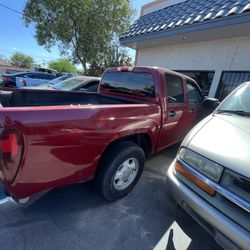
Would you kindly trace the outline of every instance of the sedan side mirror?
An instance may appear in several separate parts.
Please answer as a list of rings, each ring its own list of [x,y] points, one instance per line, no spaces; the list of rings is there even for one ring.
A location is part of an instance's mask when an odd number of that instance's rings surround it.
[[[220,103],[218,99],[212,98],[206,98],[205,100],[204,98],[203,105],[203,106],[209,109],[215,109]]]

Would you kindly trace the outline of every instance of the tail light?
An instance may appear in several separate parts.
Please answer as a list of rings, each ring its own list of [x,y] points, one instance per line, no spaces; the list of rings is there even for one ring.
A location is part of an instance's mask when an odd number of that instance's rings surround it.
[[[6,78],[8,77],[1,79],[6,82],[11,81],[11,78]]]
[[[18,170],[22,156],[23,152],[23,138],[21,133],[19,130],[12,128],[4,128],[1,133],[0,136],[0,152],[1,156],[0,173],[1,178],[2,178],[9,183],[13,182]]]
[[[131,72],[135,69],[132,67],[120,67],[116,69],[120,72]]]

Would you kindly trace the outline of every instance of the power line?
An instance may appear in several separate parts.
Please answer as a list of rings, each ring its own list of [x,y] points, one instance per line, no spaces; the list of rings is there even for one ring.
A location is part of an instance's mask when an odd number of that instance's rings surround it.
[[[32,55],[28,54],[28,56],[30,56],[38,58],[47,59],[45,58],[50,59],[57,59],[57,57],[53,57],[43,56]],[[18,51],[12,51],[8,50],[0,49],[0,51],[12,54],[16,52],[20,52]]]
[[[17,10],[5,5],[1,3],[0,2],[0,6],[16,13],[22,16],[23,16],[23,13]],[[100,17],[98,18],[103,18],[103,17],[102,15],[98,15],[100,14],[96,11],[89,9],[87,10],[96,16]],[[79,7],[80,6],[76,5],[72,2],[69,3],[74,7],[78,9]],[[86,5],[84,8],[86,9]],[[115,22],[114,20],[113,22]]]
[[[0,2],[0,6],[14,12],[23,16],[23,13],[17,10],[5,5],[1,3]],[[80,7],[72,3],[70,3],[72,6],[78,9]],[[95,15],[97,13],[93,11],[92,11]]]
[[[5,5],[1,3],[0,2],[0,6],[13,12],[22,16],[23,16],[23,13],[17,10]],[[56,59],[56,57],[41,56],[33,55],[28,55],[36,58],[47,59]],[[12,51],[0,49],[0,51],[7,53],[8,53],[12,54],[16,52]]]
[[[23,13],[19,11],[5,5],[1,3],[0,2],[0,6],[14,12],[23,16]]]

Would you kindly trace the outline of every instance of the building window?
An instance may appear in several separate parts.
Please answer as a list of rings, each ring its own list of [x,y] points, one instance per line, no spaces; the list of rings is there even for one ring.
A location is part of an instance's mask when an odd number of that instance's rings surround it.
[[[249,81],[250,81],[250,71],[224,71],[222,74],[219,84],[216,94],[216,98],[217,98],[221,101],[237,87],[244,82]]]
[[[207,96],[209,92],[214,76],[215,72],[213,71],[184,71],[178,70],[177,72],[181,73],[190,77],[196,81],[199,85],[201,89],[204,96]]]

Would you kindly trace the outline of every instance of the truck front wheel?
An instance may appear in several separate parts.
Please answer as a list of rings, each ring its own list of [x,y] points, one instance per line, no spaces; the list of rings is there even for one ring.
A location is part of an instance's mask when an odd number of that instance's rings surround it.
[[[116,144],[110,148],[106,151],[98,168],[94,182],[97,189],[106,199],[110,201],[114,201],[125,196],[131,191],[138,181],[140,177],[144,167],[145,160],[145,156],[144,152],[141,147],[131,142],[124,141]]]

